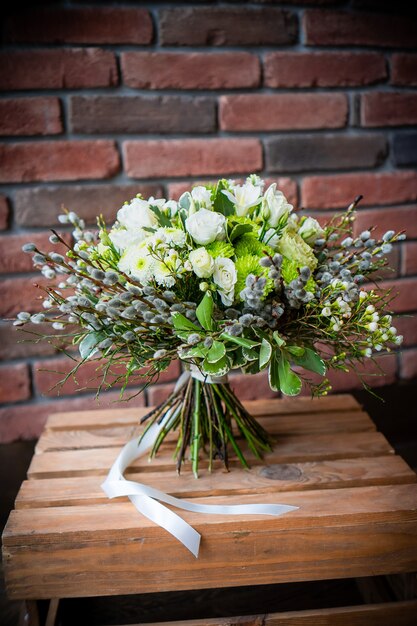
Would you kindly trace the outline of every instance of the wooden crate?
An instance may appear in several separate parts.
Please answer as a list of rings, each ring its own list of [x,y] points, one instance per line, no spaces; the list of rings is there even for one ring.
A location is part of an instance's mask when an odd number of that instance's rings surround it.
[[[300,508],[280,517],[204,515],[179,511],[203,536],[198,560],[168,533],[140,515],[126,498],[109,501],[99,487],[122,445],[137,431],[138,420],[147,409],[130,408],[63,413],[50,416],[28,472],[28,480],[23,483],[3,536],[3,553],[7,588],[10,598],[31,600],[142,593],[394,574],[417,571],[417,476],[395,452],[352,396],[340,395],[314,400],[307,398],[253,401],[245,404],[277,440],[274,449],[262,462],[252,459],[252,471],[242,469],[235,460],[227,474],[218,466],[211,475],[203,468],[199,480],[193,479],[189,466],[177,477],[172,456],[173,440],[152,464],[141,458],[128,471],[128,476],[169,493],[201,503],[287,503]],[[339,609],[340,615],[326,621],[326,608],[321,618],[284,614],[262,617],[265,624],[408,624],[417,607],[413,599],[406,602]],[[206,620],[195,624],[224,624],[230,622]]]

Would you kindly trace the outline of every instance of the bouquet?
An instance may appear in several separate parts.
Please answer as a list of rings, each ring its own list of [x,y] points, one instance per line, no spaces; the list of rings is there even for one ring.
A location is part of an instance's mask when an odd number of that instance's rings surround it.
[[[66,254],[40,252],[33,244],[24,245],[24,251],[33,253],[33,262],[52,283],[45,288],[44,313],[19,312],[15,325],[47,322],[78,346],[80,359],[73,371],[88,360],[96,360],[102,377],[99,387],[122,380],[122,391],[136,378],[145,374],[149,385],[173,360],[180,359],[186,372],[170,397],[144,417],[145,431],[158,422],[161,426],[151,449],[152,458],[169,434],[177,430],[175,455],[178,472],[189,457],[196,477],[202,450],[208,454],[209,470],[215,457],[221,459],[227,468],[230,447],[247,468],[246,449],[259,458],[272,446],[270,436],[235,397],[226,375],[239,367],[249,375],[268,370],[270,388],[289,396],[299,395],[303,382],[310,386],[314,394],[326,394],[330,387],[325,375],[329,368],[345,370],[401,342],[388,309],[392,294],[375,289],[375,272],[384,265],[393,243],[404,238],[403,234],[388,230],[380,240],[373,237],[372,229],[353,236],[356,201],[345,212],[322,227],[314,217],[297,214],[274,183],[264,190],[264,181],[252,174],[243,184],[223,179],[214,185],[196,186],[177,201],[137,196],[118,211],[117,220],[109,229],[99,216],[97,231],[86,230],[83,220],[71,211],[60,216],[60,223],[72,225],[74,242],[71,247],[53,230],[49,241],[67,246]]]

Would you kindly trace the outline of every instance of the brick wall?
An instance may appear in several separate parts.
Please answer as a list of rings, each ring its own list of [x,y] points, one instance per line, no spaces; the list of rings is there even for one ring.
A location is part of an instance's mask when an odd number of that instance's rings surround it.
[[[401,294],[393,305],[399,314],[417,312],[417,53],[417,19],[411,3],[370,0],[304,0],[236,2],[140,3],[86,3],[81,0],[40,6],[16,1],[5,18],[0,56],[0,164],[0,271],[3,277],[0,317],[11,317],[20,309],[35,311],[40,308],[29,258],[20,252],[21,244],[29,240],[47,242],[48,228],[55,226],[62,205],[80,213],[91,224],[99,211],[112,221],[121,203],[141,191],[145,196],[177,196],[194,180],[209,180],[223,175],[240,177],[255,171],[269,179],[277,179],[292,203],[325,216],[347,205],[359,192],[365,196],[359,212],[358,229],[379,223],[380,230],[407,228],[408,240],[392,254],[393,273],[384,280]],[[0,356],[5,360],[0,370],[0,440],[35,437],[50,411],[93,407],[94,371],[89,370],[62,390],[60,398],[51,389],[70,365],[47,343],[17,343],[17,332],[4,320],[0,326]],[[384,358],[385,377],[374,381],[376,385],[417,377],[417,327],[412,317],[402,317],[396,323],[405,336],[404,352]],[[168,392],[179,372],[175,363],[155,386],[133,400],[133,405],[155,402]],[[243,398],[271,394],[263,376],[242,379],[239,375],[234,382]],[[336,391],[359,386],[354,376],[334,376]],[[118,398],[114,389],[101,399],[104,406]]]

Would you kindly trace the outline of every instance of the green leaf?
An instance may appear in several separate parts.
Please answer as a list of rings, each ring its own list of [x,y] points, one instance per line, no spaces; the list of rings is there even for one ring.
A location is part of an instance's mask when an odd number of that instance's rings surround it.
[[[230,363],[226,355],[219,360],[215,363],[208,362],[207,357],[203,362],[202,367],[203,373],[211,376],[218,377],[226,375],[230,369]]]
[[[206,360],[210,363],[215,363],[219,361],[226,355],[226,349],[223,343],[218,341],[214,341],[207,353]]]
[[[316,373],[320,375],[324,376],[326,372],[326,367],[324,362],[317,353],[313,350],[309,348],[304,348],[304,354],[298,357],[294,357],[294,361],[299,365],[304,368],[308,370]]]
[[[252,361],[242,368],[245,374],[246,373],[252,375],[259,373],[260,369],[259,368],[259,364],[257,360],[253,360],[255,361]]]
[[[79,344],[79,352],[82,359],[85,360],[91,358],[94,354],[98,352],[97,344],[101,342],[105,337],[104,333],[98,332],[93,332],[84,336],[84,337]]]
[[[201,331],[196,325],[183,315],[178,312],[172,313],[173,324],[175,329],[181,331]]]
[[[299,394],[301,390],[301,379],[291,369],[289,361],[284,357],[281,352],[281,355],[277,355],[277,365],[278,373],[280,384],[281,391],[286,395],[290,396],[294,396]]]
[[[264,369],[267,366],[270,361],[272,354],[272,347],[270,343],[266,339],[262,339],[262,341],[259,353],[259,365],[260,369]]]
[[[228,349],[228,355],[230,359],[231,357],[232,362],[232,366],[234,369],[242,367],[246,364],[246,360],[244,356],[243,355],[242,348],[237,346],[236,345],[236,350],[234,349],[230,354]]]
[[[236,224],[232,229],[229,235],[229,238],[231,242],[233,241],[244,234],[252,231],[252,225],[248,224]]]
[[[170,227],[171,223],[168,217],[162,213],[158,206],[149,205],[150,210],[155,214],[158,220],[159,224],[163,227]]]
[[[285,340],[281,338],[278,332],[276,331],[273,332],[273,337],[279,347],[283,347],[281,346],[285,345]]]
[[[221,192],[224,190],[228,190],[227,182],[223,179],[220,179],[216,187],[215,192],[213,203],[213,207],[215,211],[221,213],[225,216],[233,215],[235,211],[234,205],[227,197],[226,195]]]
[[[276,352],[274,351],[271,358],[268,375],[269,380],[269,384],[272,390],[279,392],[280,390],[280,382],[278,368],[278,362]]]
[[[260,341],[255,341],[242,337],[229,335],[228,333],[222,333],[221,338],[226,340],[237,344],[243,347],[250,348],[259,345]]]
[[[192,197],[190,193],[191,192],[184,192],[179,199],[179,203],[180,207],[184,209],[188,212],[189,208],[192,203]]]
[[[243,355],[247,361],[251,361],[258,360],[259,355],[256,349],[243,347],[242,351]]]
[[[202,343],[192,347],[184,354],[183,354],[182,358],[200,358],[204,359],[206,356],[208,352],[208,348],[205,347],[203,343]]]
[[[292,345],[294,346],[286,346],[286,350],[293,356],[298,358],[303,356],[305,352],[305,350],[303,347]]]
[[[198,306],[196,312],[197,318],[201,325],[205,330],[213,330],[213,320],[212,316],[213,308],[213,300],[211,292],[207,291]]]

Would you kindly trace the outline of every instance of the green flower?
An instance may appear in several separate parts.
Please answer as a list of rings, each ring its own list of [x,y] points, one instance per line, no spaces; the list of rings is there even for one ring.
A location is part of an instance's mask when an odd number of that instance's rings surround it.
[[[235,253],[237,258],[249,255],[255,256],[261,258],[268,254],[273,256],[274,252],[271,247],[264,243],[260,242],[256,234],[248,233],[240,237],[235,247]]]
[[[235,251],[233,245],[229,243],[222,241],[215,241],[205,246],[208,253],[214,258],[221,257],[226,258],[230,258],[235,255]]]
[[[285,284],[287,285],[293,280],[297,279],[299,275],[299,271],[300,267],[295,261],[291,261],[284,256],[281,268],[281,275],[283,279]],[[316,288],[316,284],[312,276],[311,276],[304,287],[306,291],[314,293]]]
[[[246,287],[246,279],[249,274],[252,274],[259,277],[263,276],[267,279],[263,295],[265,298],[274,288],[273,280],[268,277],[268,269],[261,266],[259,262],[260,258],[256,256],[248,254],[237,258],[235,262],[235,265],[237,273],[237,281],[235,287],[235,296],[240,302],[240,292]]]
[[[316,267],[318,262],[311,247],[303,240],[301,236],[296,233],[285,231],[278,243],[277,248],[282,255],[289,260],[294,262],[298,268],[308,266],[312,272]]]

